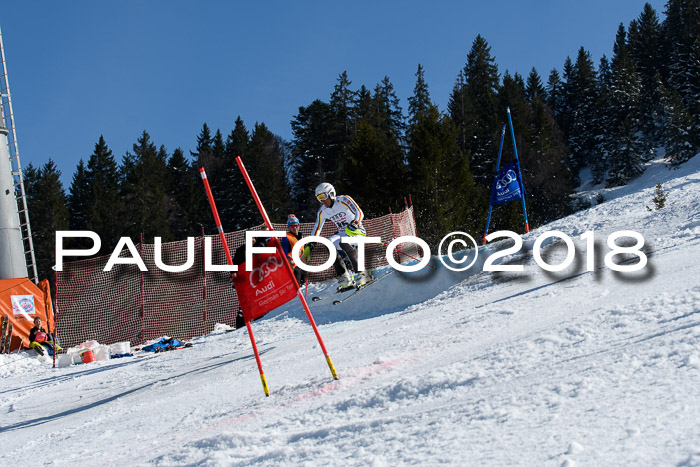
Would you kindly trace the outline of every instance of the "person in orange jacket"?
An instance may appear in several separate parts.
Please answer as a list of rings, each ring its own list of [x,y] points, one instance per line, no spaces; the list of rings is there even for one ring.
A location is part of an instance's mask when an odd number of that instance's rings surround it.
[[[301,237],[300,232],[300,223],[298,218],[293,214],[288,214],[287,227],[288,230],[286,236],[281,239],[281,245],[293,269],[294,275],[300,287],[305,283],[308,273],[300,268],[295,263],[292,257],[291,251],[294,246]]]

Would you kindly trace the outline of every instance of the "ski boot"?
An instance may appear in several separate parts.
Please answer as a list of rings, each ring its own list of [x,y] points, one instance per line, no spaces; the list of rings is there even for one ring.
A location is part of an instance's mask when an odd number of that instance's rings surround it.
[[[356,275],[355,282],[356,286],[359,287],[365,285],[375,279],[369,270],[365,270],[360,272]]]
[[[355,282],[350,274],[346,271],[339,277],[338,282],[338,287],[337,292],[343,292],[355,288]]]

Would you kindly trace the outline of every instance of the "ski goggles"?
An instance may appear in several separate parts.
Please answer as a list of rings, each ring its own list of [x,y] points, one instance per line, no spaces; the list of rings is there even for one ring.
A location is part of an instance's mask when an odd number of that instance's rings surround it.
[[[320,203],[328,199],[327,193],[319,193],[316,197]]]

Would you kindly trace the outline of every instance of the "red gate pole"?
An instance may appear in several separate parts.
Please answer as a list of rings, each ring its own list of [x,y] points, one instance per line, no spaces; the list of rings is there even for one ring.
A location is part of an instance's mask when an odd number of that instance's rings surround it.
[[[228,265],[234,265],[224,233],[208,180],[204,168],[200,168],[200,175],[202,179],[216,225],[226,256]],[[245,318],[245,322],[251,342],[261,379],[264,391],[266,396],[269,396],[269,390],[264,372],[262,368],[260,357],[249,320]],[[233,279],[235,272],[231,271],[231,276]]]
[[[144,276],[143,271],[140,272],[141,296],[141,307],[142,329],[142,344],[146,342],[145,339],[145,299]],[[140,257],[143,258],[143,233],[140,233],[140,237],[139,252]]]
[[[54,266],[54,299],[52,309],[52,318],[54,327],[53,338],[54,345],[53,360],[53,368],[56,369],[56,356],[58,343],[57,330],[57,315],[58,285],[58,272]],[[47,317],[47,326],[50,335],[51,331],[48,315]],[[49,302],[51,299],[51,290],[49,284]],[[56,259],[56,246],[54,252],[54,259]],[[23,343],[23,339],[20,346],[21,349]],[[57,264],[56,260],[53,264]]]
[[[392,230],[392,236],[391,240],[393,241],[397,236],[396,228],[394,222],[394,217],[391,208],[389,208],[389,212]],[[401,261],[398,252],[395,252],[395,258],[399,264]],[[388,245],[382,242],[382,243],[385,247]],[[405,202],[405,197],[404,200]]]
[[[205,335],[206,337],[207,331],[207,285],[206,281],[207,277],[206,272],[206,267],[203,267],[203,328],[203,335]],[[203,254],[205,247],[205,230],[203,224],[201,227],[202,238],[202,242]]]
[[[312,315],[307,302],[295,277],[288,261],[284,261],[287,270],[292,279],[293,283],[297,285],[297,294],[303,306],[308,319],[313,329],[326,360],[334,380],[339,378]],[[270,232],[274,230],[272,225],[248,174],[242,161],[239,155],[236,161],[247,184],[256,203],[266,225]],[[274,241],[275,244],[282,258],[286,258],[279,241]]]
[[[260,357],[255,340],[253,335],[252,328],[249,320],[245,318],[245,324],[250,337],[256,361],[259,371],[265,395],[269,397],[270,394],[265,375],[262,366]]]

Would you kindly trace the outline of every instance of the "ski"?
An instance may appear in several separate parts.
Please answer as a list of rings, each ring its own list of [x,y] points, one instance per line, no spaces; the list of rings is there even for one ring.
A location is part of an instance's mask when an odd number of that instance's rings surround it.
[[[337,305],[344,302],[352,297],[366,288],[379,281],[391,274],[390,272],[378,278],[376,278],[362,285],[363,286],[356,287],[354,291],[350,294],[338,300],[333,300],[333,305]]]
[[[9,320],[7,315],[3,315],[3,317],[0,326],[0,353],[4,352],[6,336],[6,331],[8,323]]]
[[[7,329],[6,339],[5,344],[5,348],[4,350],[6,354],[10,354],[10,349],[12,338],[13,328],[13,324],[14,323],[10,322]]]
[[[390,275],[394,271],[390,271],[378,278],[374,278],[361,286],[355,286],[342,290],[336,291],[331,295],[327,297],[312,296],[312,301],[316,302],[327,299],[336,297],[337,295],[342,294],[346,292],[351,292],[349,295],[333,301],[333,305],[335,305],[343,302],[351,297],[361,290],[381,280]]]
[[[331,296],[327,297],[312,296],[312,301],[316,302],[319,301],[323,300],[324,298],[328,298],[333,297],[337,295],[342,294],[346,292],[353,291],[357,289],[355,286],[352,286],[336,290]]]

